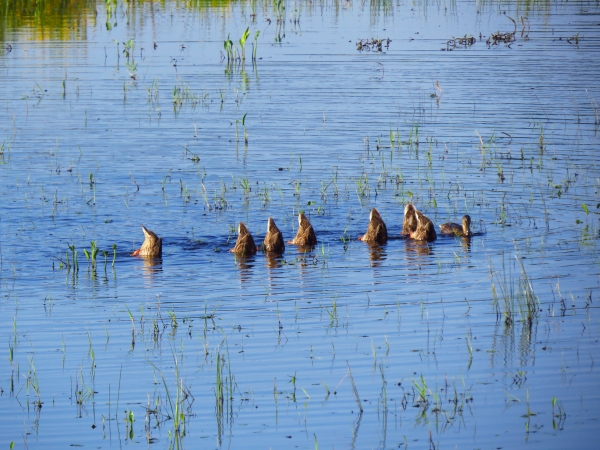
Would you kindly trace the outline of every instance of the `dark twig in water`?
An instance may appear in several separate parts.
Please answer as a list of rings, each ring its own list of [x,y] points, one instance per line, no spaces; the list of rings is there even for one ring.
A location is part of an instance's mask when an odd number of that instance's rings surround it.
[[[466,35],[462,37],[454,37],[447,41],[447,50],[450,51],[460,46],[464,46],[466,48],[470,47],[476,43],[476,39],[471,35]]]
[[[508,16],[506,17],[513,22],[515,28],[513,32],[507,33],[502,33],[499,31],[495,33],[492,33],[490,37],[486,41],[487,46],[493,45],[497,45],[503,41],[510,49],[510,44],[516,41],[516,24],[515,20]]]
[[[389,45],[392,41],[388,38],[384,39],[379,39],[373,38],[370,40],[366,39],[366,40],[361,39],[356,43],[358,51],[373,51],[382,52],[383,46],[384,44],[387,50],[389,49]]]

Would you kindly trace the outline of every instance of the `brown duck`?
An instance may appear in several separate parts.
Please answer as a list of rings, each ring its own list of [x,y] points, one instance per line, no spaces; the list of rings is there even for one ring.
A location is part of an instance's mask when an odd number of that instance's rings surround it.
[[[130,255],[134,256],[138,256],[154,258],[158,258],[162,256],[162,238],[160,238],[153,232],[147,229],[142,225],[142,230],[144,234],[145,239],[140,249],[137,250]]]
[[[448,235],[469,237],[473,234],[470,228],[471,219],[469,215],[464,215],[462,219],[462,225],[455,223],[447,223],[440,225],[442,235]]]
[[[436,240],[437,238],[434,225],[433,225],[432,221],[420,212],[415,209],[415,215],[417,223],[416,231],[411,231],[409,235],[413,240],[432,242]]]
[[[415,232],[417,228],[417,222],[416,215],[417,211],[412,203],[408,203],[404,210],[404,217],[403,226],[401,234],[406,235],[410,235],[411,232]]]
[[[230,252],[246,256],[253,255],[257,252],[257,249],[253,238],[246,226],[240,221],[238,228],[238,237],[234,248],[230,249]]]
[[[286,243],[301,246],[312,246],[316,245],[317,241],[315,233],[313,228],[309,221],[304,214],[305,213],[300,212],[298,216],[298,221],[299,225],[297,233],[295,238]]]
[[[271,217],[269,217],[268,222],[267,233],[263,242],[263,249],[265,252],[269,252],[278,254],[282,254],[285,250],[285,246],[282,234]]]
[[[381,244],[386,243],[388,238],[387,227],[382,219],[380,214],[376,208],[372,208],[370,215],[370,221],[368,227],[367,233],[357,239],[364,242]]]

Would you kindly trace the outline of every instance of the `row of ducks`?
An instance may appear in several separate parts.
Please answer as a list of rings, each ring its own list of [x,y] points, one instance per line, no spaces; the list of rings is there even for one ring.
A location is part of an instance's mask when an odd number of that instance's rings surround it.
[[[283,236],[272,218],[268,218],[267,233],[261,246],[257,247],[251,234],[244,223],[240,222],[238,228],[238,236],[235,246],[229,251],[241,255],[253,255],[259,250],[273,254],[282,254],[285,249]],[[401,234],[409,237],[417,241],[433,242],[438,238],[432,221],[422,213],[416,209],[412,203],[408,203],[405,207],[403,225]],[[389,239],[386,225],[377,209],[372,207],[367,233],[357,239],[367,243],[384,244]],[[317,244],[316,235],[312,226],[302,211],[298,216],[299,227],[295,238],[286,243],[303,247],[311,247]],[[140,249],[134,252],[131,256],[156,257],[162,257],[162,239],[153,232],[142,226],[145,239]],[[440,226],[442,235],[470,237],[472,233],[470,229],[471,220],[469,214],[462,217],[462,225],[455,223],[446,223]]]

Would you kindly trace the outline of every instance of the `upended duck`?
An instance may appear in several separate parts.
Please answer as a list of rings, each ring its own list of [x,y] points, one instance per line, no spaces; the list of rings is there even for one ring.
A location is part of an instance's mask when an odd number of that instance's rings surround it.
[[[238,237],[235,246],[229,251],[243,256],[253,255],[258,251],[253,238],[246,226],[240,221],[238,228]]]
[[[408,203],[405,207],[404,212],[403,228],[400,234],[409,236],[411,232],[416,231],[417,225],[416,214],[417,210],[412,203]]]
[[[370,220],[366,234],[365,234],[357,239],[364,242],[371,243],[383,244],[387,242],[388,237],[387,228],[380,214],[376,208],[372,208],[370,215]]]
[[[403,224],[402,234],[407,235],[414,240],[432,242],[437,239],[437,235],[435,231],[435,228],[431,220],[422,213],[416,209],[412,203],[408,203],[405,208],[405,214]]]
[[[470,229],[471,219],[469,215],[464,215],[462,219],[462,225],[455,223],[445,223],[440,226],[442,235],[447,235],[469,237],[473,234]]]
[[[162,256],[162,238],[160,238],[153,232],[149,230],[142,225],[141,227],[145,237],[145,239],[140,249],[137,250],[130,255],[133,256],[138,256],[154,258],[158,258]]]
[[[299,225],[297,233],[294,239],[286,243],[299,246],[314,246],[317,242],[316,235],[312,226],[309,221],[306,217],[304,213],[300,212],[298,216],[298,223]]]
[[[285,246],[282,234],[271,217],[270,216],[268,220],[267,233],[263,242],[263,251],[276,254],[281,254],[285,251]]]

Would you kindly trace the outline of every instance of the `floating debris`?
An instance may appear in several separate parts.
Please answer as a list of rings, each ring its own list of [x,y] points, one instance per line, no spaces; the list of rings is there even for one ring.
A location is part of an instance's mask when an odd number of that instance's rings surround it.
[[[577,47],[580,39],[579,34],[578,32],[577,34],[573,36],[566,39],[566,40],[569,44],[573,44],[574,43]],[[582,37],[581,39],[583,39]]]
[[[496,33],[492,33],[490,37],[486,41],[487,46],[496,45],[500,43],[505,43],[510,49],[510,44],[516,41],[516,24],[515,20],[508,16],[506,17],[513,22],[515,28],[513,32],[506,33],[502,33],[499,31]]]
[[[446,42],[447,46],[446,50],[450,51],[458,47],[462,46],[466,48],[470,47],[476,43],[476,39],[471,35],[462,37],[454,37]]]
[[[389,49],[389,45],[392,41],[388,38],[384,39],[377,39],[373,38],[370,40],[359,40],[356,45],[358,51],[373,51],[382,52],[383,45],[385,45],[386,49]]]
[[[497,45],[502,42],[508,45],[516,40],[514,32],[508,33],[504,33],[498,32],[493,34],[488,38],[486,42],[488,46],[493,45]]]

